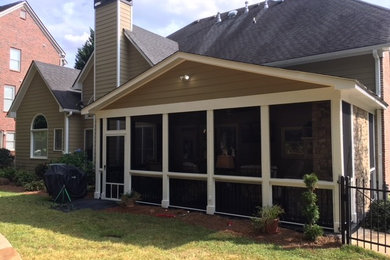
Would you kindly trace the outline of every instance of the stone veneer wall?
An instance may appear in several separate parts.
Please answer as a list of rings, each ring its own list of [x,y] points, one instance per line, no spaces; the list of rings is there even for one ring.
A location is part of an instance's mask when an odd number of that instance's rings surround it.
[[[331,128],[330,101],[324,101],[322,102],[312,102],[312,127],[313,149],[313,170],[317,175],[320,180],[332,181],[332,157]]]
[[[363,181],[368,184],[370,180],[369,150],[369,127],[368,112],[365,111],[355,106],[353,108],[353,135],[354,151],[354,159],[355,177],[359,182]]]

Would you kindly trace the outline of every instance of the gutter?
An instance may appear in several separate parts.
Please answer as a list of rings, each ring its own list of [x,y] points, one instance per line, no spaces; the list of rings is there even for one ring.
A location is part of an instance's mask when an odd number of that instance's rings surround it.
[[[383,56],[383,50],[375,49],[374,51],[373,49],[373,54],[375,61],[375,72],[376,88],[376,92],[379,97],[382,97],[382,85],[381,87],[382,72],[381,68]]]

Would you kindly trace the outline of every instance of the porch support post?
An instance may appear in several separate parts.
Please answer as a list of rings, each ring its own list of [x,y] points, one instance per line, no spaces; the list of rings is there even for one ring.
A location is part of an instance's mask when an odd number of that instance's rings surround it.
[[[207,184],[207,214],[211,215],[215,213],[216,205],[215,196],[216,198],[215,190],[214,167],[214,117],[213,110],[208,110],[207,113],[207,177],[208,175]]]
[[[169,149],[169,135],[168,118],[168,114],[163,114],[162,123],[162,171],[163,175],[162,180],[162,186],[163,184],[162,190],[163,194],[162,195],[162,200],[161,205],[164,209],[169,207],[169,180],[168,173],[169,169],[168,167],[168,163],[169,155],[168,157]]]
[[[132,189],[131,180],[130,170],[131,146],[131,119],[130,117],[126,117],[126,123],[125,127],[126,131],[125,138],[124,136],[125,141],[124,146],[125,144],[124,150],[125,154],[124,155],[124,163],[125,161],[124,170],[124,193],[130,193]]]
[[[272,206],[272,188],[270,184],[271,172],[270,144],[270,126],[269,106],[261,106],[261,148],[262,182],[262,206]]]
[[[102,172],[100,166],[100,148],[102,144],[100,142],[100,137],[101,133],[100,128],[101,130],[100,122],[100,118],[96,118],[96,115],[95,117],[95,187],[94,198],[96,199],[100,199],[101,193],[101,182]]]
[[[331,116],[332,150],[332,161],[333,181],[334,185],[333,190],[333,214],[334,228],[334,232],[339,232],[340,222],[340,199],[338,179],[340,175],[343,176],[344,174],[343,159],[343,144],[342,121],[342,103],[339,95],[331,100]]]
[[[106,146],[107,139],[106,135],[107,127],[107,118],[103,118],[103,125],[102,129],[103,133],[101,133],[103,138],[102,139],[102,144],[99,144],[103,146],[102,153],[102,161],[103,159],[102,166],[102,188],[101,197],[102,199],[106,199],[106,184],[106,161],[106,150],[107,144]]]

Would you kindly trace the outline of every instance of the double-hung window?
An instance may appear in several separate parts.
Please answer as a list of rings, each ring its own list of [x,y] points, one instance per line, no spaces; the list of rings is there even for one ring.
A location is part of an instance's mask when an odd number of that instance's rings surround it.
[[[8,112],[10,108],[15,97],[15,86],[4,85],[4,95],[3,110],[4,112]]]
[[[13,48],[11,48],[10,51],[10,69],[14,71],[21,71],[21,50]]]

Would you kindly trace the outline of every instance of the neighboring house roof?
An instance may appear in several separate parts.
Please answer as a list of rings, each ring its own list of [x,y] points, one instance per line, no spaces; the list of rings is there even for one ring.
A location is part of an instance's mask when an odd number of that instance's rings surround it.
[[[80,106],[81,94],[79,91],[75,91],[71,89],[72,86],[80,72],[79,70],[60,66],[45,63],[37,61],[34,61],[43,79],[47,84],[50,89],[63,109],[78,110],[80,109],[79,104]]]
[[[322,85],[333,87],[343,93],[347,93],[359,99],[362,104],[364,103],[376,109],[383,109],[387,107],[387,104],[381,100],[356,80],[332,76],[283,69],[256,65],[232,61],[180,52],[177,52],[157,65],[153,67],[144,73],[129,81],[120,87],[112,91],[86,107],[82,109],[81,114],[93,114],[103,108],[111,104],[125,95],[132,93],[157,77],[186,61],[190,61],[231,69],[268,76]]]
[[[390,46],[390,9],[385,8],[354,0],[286,0],[282,2],[269,1],[269,8],[264,10],[264,3],[257,4],[249,6],[249,12],[245,14],[245,8],[238,9],[237,15],[230,18],[228,12],[221,14],[222,21],[218,23],[216,17],[210,17],[196,21],[167,37],[178,42],[180,51],[231,60],[254,64],[262,64],[330,53],[346,50],[356,49],[371,46]]]
[[[41,76],[46,86],[51,93],[58,104],[60,112],[67,111],[72,111],[76,112],[80,110],[81,91],[72,90],[72,86],[80,71],[75,69],[45,63],[37,61],[33,61],[23,81],[14,101],[11,106],[8,113],[8,117],[16,117],[16,113],[20,106],[34,77],[37,72]]]
[[[65,57],[65,52],[60,46],[41,21],[27,1],[19,1],[17,2],[1,6],[0,7],[0,17],[1,17],[11,12],[12,12],[21,7],[24,6],[26,11],[27,11],[48,39],[61,57]]]
[[[72,87],[73,90],[80,91],[82,90],[82,83],[85,79],[92,68],[93,68],[94,64],[94,59],[95,51],[93,51],[87,61],[83,68],[79,74]]]
[[[0,7],[0,12],[2,12],[10,8],[23,2],[24,1],[19,1],[17,2],[1,6]]]
[[[130,41],[144,57],[151,65],[155,65],[179,50],[179,47],[177,42],[171,40],[151,32],[144,29],[133,24],[133,31],[125,30],[124,32],[126,36]]]

